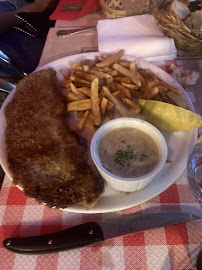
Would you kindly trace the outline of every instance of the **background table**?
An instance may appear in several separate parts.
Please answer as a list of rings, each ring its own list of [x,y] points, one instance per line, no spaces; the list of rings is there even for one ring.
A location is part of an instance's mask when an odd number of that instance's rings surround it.
[[[202,216],[201,204],[193,195],[188,185],[185,171],[175,183],[162,193],[151,200],[144,203],[125,210],[111,213],[99,214],[81,214],[47,208],[46,206],[37,204],[33,199],[26,198],[20,190],[12,185],[8,177],[5,177],[0,195],[0,270],[42,270],[40,269],[61,270],[102,270],[115,269],[164,270],[191,270],[195,269],[196,258],[202,243],[202,221],[195,221],[152,230],[148,231],[121,237],[106,241],[104,243],[78,249],[51,254],[25,256],[25,255],[11,253],[2,247],[2,242],[6,237],[39,235],[64,229],[84,222],[93,221],[97,221],[106,218],[111,218],[123,215],[153,212],[158,211],[185,211]],[[74,27],[77,22],[72,26],[65,22],[56,23],[56,28],[50,29],[40,62],[38,67],[62,57],[78,53],[97,50],[97,46],[96,31],[90,31],[84,34],[73,35],[63,38],[58,38],[56,35],[57,30],[61,29]],[[155,63],[166,71],[172,63],[196,69],[201,72],[202,63],[200,58],[193,57],[192,61],[185,59]],[[198,114],[202,106],[200,99],[201,87],[200,82],[195,86],[185,88],[195,107]],[[92,22],[96,23],[96,19]],[[198,131],[202,135],[201,130]]]

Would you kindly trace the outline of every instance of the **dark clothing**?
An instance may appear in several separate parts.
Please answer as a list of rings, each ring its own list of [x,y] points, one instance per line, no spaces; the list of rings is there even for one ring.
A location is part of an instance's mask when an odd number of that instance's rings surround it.
[[[32,37],[24,33],[14,29],[1,36],[0,37],[0,50],[16,63],[19,67],[22,70],[27,73],[34,71],[38,64],[41,56],[44,45],[45,44],[46,36],[42,37],[43,38]],[[0,0],[0,13],[15,10],[15,6],[7,1],[1,2]]]

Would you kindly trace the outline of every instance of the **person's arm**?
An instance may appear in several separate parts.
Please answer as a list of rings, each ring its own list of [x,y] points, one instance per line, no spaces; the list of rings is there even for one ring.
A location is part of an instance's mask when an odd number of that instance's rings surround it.
[[[0,14],[0,35],[5,34],[3,33],[7,32],[15,26],[17,26],[22,22],[17,18],[15,16],[16,14],[22,12],[35,12],[30,10],[34,9],[33,8],[31,3],[30,5],[22,7],[22,8],[15,10],[9,12],[3,13]]]
[[[35,2],[16,10],[4,13],[0,13],[0,35],[1,35],[7,32],[13,28],[15,26],[17,26],[21,24],[21,20],[20,20],[14,16],[18,13],[25,12],[46,12],[51,13],[55,8],[58,2],[58,0],[35,0]]]

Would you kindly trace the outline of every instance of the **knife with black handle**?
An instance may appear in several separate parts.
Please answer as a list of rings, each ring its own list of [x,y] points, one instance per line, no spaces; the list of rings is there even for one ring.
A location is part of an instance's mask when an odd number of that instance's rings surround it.
[[[18,253],[31,254],[37,254],[55,252],[77,248],[96,244],[115,237],[121,236],[165,226],[201,219],[201,217],[189,213],[179,212],[159,212],[157,213],[153,213],[137,215],[123,216],[119,218],[103,220],[98,222],[90,222],[78,225],[55,233],[31,237],[13,238],[4,239],[3,243],[4,247],[10,251]]]

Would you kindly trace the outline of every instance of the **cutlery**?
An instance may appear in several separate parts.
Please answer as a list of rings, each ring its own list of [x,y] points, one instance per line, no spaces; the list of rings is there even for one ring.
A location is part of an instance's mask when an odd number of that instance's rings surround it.
[[[88,246],[99,243],[112,238],[148,230],[160,227],[201,219],[201,217],[190,213],[178,212],[156,212],[158,213],[153,213],[137,215],[124,216],[117,218],[104,220],[97,222],[90,222],[78,225],[55,233],[38,236],[19,238],[8,238],[3,241],[4,247],[10,251],[18,253],[29,254],[37,254],[55,252]]]
[[[77,28],[78,29],[58,30],[57,32],[57,36],[62,37],[69,35],[77,34],[79,33],[86,32],[90,30],[96,29],[96,26],[92,26],[94,27]]]
[[[10,65],[13,69],[17,71],[22,78],[28,74],[22,70],[15,62],[2,51],[0,49],[0,60]]]
[[[13,89],[15,86],[15,84],[13,84],[2,79],[0,79],[0,91],[7,93],[10,93]]]
[[[4,89],[0,87],[0,91],[6,93],[8,93],[9,95],[10,91],[5,89]]]

